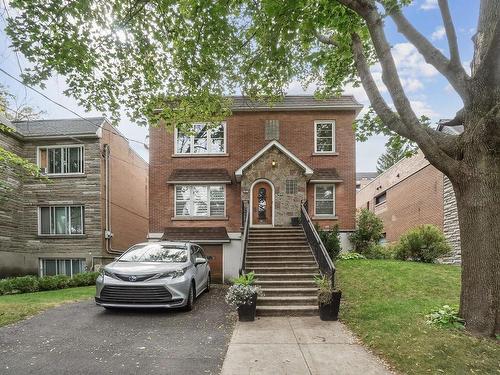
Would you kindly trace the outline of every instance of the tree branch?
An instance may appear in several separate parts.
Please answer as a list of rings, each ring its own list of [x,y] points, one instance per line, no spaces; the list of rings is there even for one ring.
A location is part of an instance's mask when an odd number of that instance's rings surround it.
[[[461,65],[461,61],[459,51],[456,32],[450,12],[448,4],[448,0],[438,0],[439,5],[447,37],[450,54],[450,60],[451,64],[456,65]]]
[[[463,125],[464,121],[464,110],[463,108],[457,112],[454,118],[448,121],[440,123],[443,126],[451,127]]]
[[[432,159],[434,165],[438,166],[441,171],[447,174],[454,172],[458,167],[458,162],[450,155],[456,155],[458,148],[458,137],[445,134],[421,125],[417,119],[417,125],[413,122],[406,122],[402,115],[401,117],[392,111],[383,98],[372,76],[365,56],[364,55],[362,43],[358,35],[354,32],[352,35],[352,48],[356,67],[363,86],[372,105],[377,114],[387,127],[402,136],[415,141],[429,159]]]
[[[324,44],[335,46],[339,45],[338,44],[333,37],[334,36],[329,36],[322,34],[320,34],[316,29],[315,31],[315,35],[318,40],[319,41]]]

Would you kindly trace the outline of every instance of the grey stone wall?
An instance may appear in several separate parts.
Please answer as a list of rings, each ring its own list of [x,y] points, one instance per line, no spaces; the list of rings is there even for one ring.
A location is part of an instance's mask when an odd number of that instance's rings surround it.
[[[280,226],[290,225],[291,221],[291,217],[299,216],[301,200],[305,200],[306,192],[306,178],[302,169],[277,148],[273,147],[263,155],[244,171],[241,182],[242,200],[249,200],[251,192],[250,190],[252,183],[259,179],[267,179],[274,185],[275,193],[275,225]],[[295,179],[297,182],[297,194],[287,194],[285,187],[288,179]],[[276,163],[276,167],[270,166],[273,159]]]
[[[461,256],[460,233],[458,217],[457,205],[454,190],[453,192],[453,187],[449,179],[443,175],[444,180],[443,183],[443,231],[446,238],[452,247],[452,254],[448,257],[442,258],[440,262],[446,263],[457,264],[461,262]]]
[[[0,171],[0,258],[5,251],[18,251],[22,250],[23,246],[22,240],[19,236],[20,222],[22,222],[22,208],[23,204],[22,187],[22,182],[20,176],[10,167],[4,166]],[[16,138],[12,133],[5,133],[0,131],[0,147],[5,149],[18,155],[22,155],[23,150],[21,141]],[[0,260],[0,264],[4,263]]]
[[[4,238],[3,233],[0,237],[1,260],[0,265],[0,277],[29,273],[36,274],[39,270],[38,259],[46,257],[73,258],[86,258],[89,269],[92,262],[92,256],[103,256],[103,237],[101,222],[101,156],[99,138],[83,140],[85,160],[84,167],[85,175],[74,177],[51,177],[48,182],[32,179],[25,179],[17,191],[18,203],[21,199],[23,204],[17,204],[16,228],[18,245],[10,238]],[[47,237],[38,235],[38,207],[44,205],[83,205],[85,210],[84,221],[84,235],[78,236],[61,236]],[[21,150],[18,150],[22,156],[35,163],[36,159],[37,146],[42,146],[58,144],[72,144],[77,142],[70,140],[48,141],[26,142]],[[2,226],[5,219],[1,218]]]

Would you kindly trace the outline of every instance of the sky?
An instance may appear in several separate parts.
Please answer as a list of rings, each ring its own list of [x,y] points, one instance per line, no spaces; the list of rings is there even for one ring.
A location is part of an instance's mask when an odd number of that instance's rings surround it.
[[[462,106],[461,100],[448,83],[433,67],[427,64],[418,52],[397,30],[392,21],[388,19],[385,25],[387,37],[392,46],[392,52],[404,87],[415,111],[418,116],[423,115],[430,117],[433,124],[441,119],[453,117]],[[447,42],[442,21],[436,0],[414,0],[412,4],[403,10],[410,22],[438,48],[448,56]],[[479,7],[479,0],[449,0],[449,4],[456,28],[461,57],[465,69],[469,73],[473,52],[473,44],[471,39],[476,30]],[[76,117],[73,113],[51,102],[0,72],[0,83],[18,98],[18,104],[26,104],[44,111],[43,118],[63,118]],[[358,172],[375,171],[377,158],[384,152],[386,139],[384,136],[372,136],[365,142],[356,144],[356,168]],[[4,31],[5,10],[0,7],[2,16],[0,20],[0,67],[18,78],[21,70],[29,64],[20,53],[15,53],[10,46],[10,41]],[[101,116],[100,112],[86,112],[78,105],[76,100],[63,94],[66,84],[63,76],[54,76],[46,84],[46,88],[40,90],[52,99],[82,116]],[[131,142],[131,146],[148,161],[148,152],[142,143],[146,140],[148,129],[138,126],[122,115],[118,129],[128,138],[139,142]],[[369,102],[363,88],[346,87],[345,94],[352,94],[365,106],[360,116],[369,108]],[[372,67],[373,75],[384,97],[390,103],[387,91],[382,82],[380,66],[376,65]],[[287,93],[297,95],[314,93],[314,87],[309,87],[304,91],[298,82],[292,82]]]

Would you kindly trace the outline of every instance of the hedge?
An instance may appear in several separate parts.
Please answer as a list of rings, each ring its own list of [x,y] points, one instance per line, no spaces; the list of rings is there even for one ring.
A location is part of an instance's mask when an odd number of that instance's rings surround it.
[[[62,275],[38,277],[34,276],[27,276],[3,279],[0,279],[0,295],[25,293],[61,289],[72,287],[74,287],[94,285],[99,274],[98,272],[87,272],[76,274],[72,277]]]

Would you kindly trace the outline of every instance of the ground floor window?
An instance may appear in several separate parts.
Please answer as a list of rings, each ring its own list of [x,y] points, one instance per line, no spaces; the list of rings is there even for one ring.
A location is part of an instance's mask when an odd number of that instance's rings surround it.
[[[315,187],[315,215],[320,216],[335,216],[335,184],[316,184]]]
[[[39,207],[39,234],[44,235],[80,235],[84,233],[84,206],[50,206],[48,207]]]
[[[221,217],[225,215],[225,192],[224,185],[177,185],[175,188],[175,216],[198,216]]]
[[[86,268],[86,264],[85,259],[40,259],[40,272],[41,276],[45,276],[62,275],[72,276],[79,273],[85,272]]]

